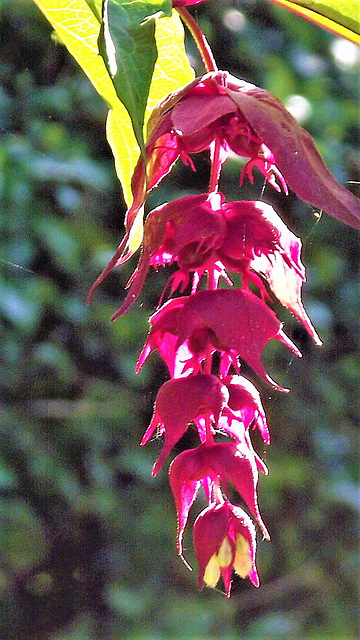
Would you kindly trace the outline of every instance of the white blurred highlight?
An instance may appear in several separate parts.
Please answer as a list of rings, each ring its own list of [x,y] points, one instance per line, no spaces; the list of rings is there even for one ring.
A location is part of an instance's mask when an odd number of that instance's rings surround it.
[[[235,9],[229,9],[224,13],[223,20],[224,26],[231,31],[238,32],[242,31],[246,23],[246,19],[243,13]]]
[[[286,100],[285,105],[287,109],[293,116],[299,124],[305,123],[307,119],[311,116],[312,110],[310,102],[304,97],[300,95],[292,95]]]
[[[359,47],[355,44],[349,41],[342,38],[337,38],[333,40],[330,46],[330,51],[338,68],[344,71],[348,71],[352,69],[360,60],[360,51]]]

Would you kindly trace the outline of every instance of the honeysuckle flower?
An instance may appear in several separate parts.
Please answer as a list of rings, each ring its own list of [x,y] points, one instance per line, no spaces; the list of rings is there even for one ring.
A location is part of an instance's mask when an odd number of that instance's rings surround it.
[[[141,441],[141,445],[145,445],[153,436],[155,432],[157,436],[165,435],[165,441],[164,446],[153,468],[152,475],[156,476],[161,469],[169,453],[185,432],[190,423],[194,422],[197,428],[202,443],[218,429],[234,437],[239,444],[246,444],[253,455],[258,469],[267,474],[266,466],[253,449],[248,431],[251,424],[254,429],[258,427],[265,442],[269,445],[270,439],[265,415],[261,402],[259,393],[251,382],[241,376],[229,376],[223,380],[211,374],[198,374],[183,378],[175,378],[164,383],[157,394],[152,418],[150,424]]]
[[[176,344],[176,348],[181,346],[185,341],[194,359],[202,360],[209,346],[228,357],[221,373],[225,375],[231,362],[238,369],[238,357],[243,358],[255,372],[264,380],[279,390],[286,391],[270,378],[261,361],[261,353],[270,339],[277,339],[289,347],[294,354],[301,358],[300,352],[282,330],[282,324],[271,309],[259,298],[249,291],[236,289],[220,289],[213,291],[199,291],[187,299],[183,307],[179,310],[178,321],[178,340]]]
[[[170,293],[179,287],[182,292],[189,282],[189,273],[196,274],[195,288],[204,271],[213,267],[216,257],[216,249],[221,246],[226,232],[226,223],[220,209],[223,198],[220,194],[202,194],[183,198],[173,202],[163,204],[150,212],[145,222],[142,250],[138,266],[128,283],[129,291],[124,302],[115,314],[112,319],[119,317],[125,313],[139,296],[148,272],[151,266],[156,269],[160,266],[177,262],[180,268],[172,278],[173,282]],[[222,272],[222,267],[217,267],[218,277]]]
[[[189,297],[182,297],[171,300],[150,318],[151,329],[147,340],[139,359],[136,371],[139,372],[150,353],[157,349],[167,365],[171,376],[178,377],[190,369],[196,373],[201,370],[201,364],[208,354],[219,350],[221,357],[220,374],[226,376],[231,363],[239,371],[238,357],[244,359],[261,378],[278,390],[288,391],[280,386],[270,377],[261,361],[261,353],[270,339],[277,339],[287,346],[297,357],[301,357],[301,353],[282,330],[282,324],[265,302],[249,291],[236,289],[219,289],[214,291],[200,291]]]
[[[222,204],[221,211],[226,221],[226,235],[221,246],[217,252],[217,257],[226,269],[243,274],[245,282],[252,279],[257,284],[265,297],[264,287],[258,280],[254,279],[254,271],[264,277],[273,293],[279,301],[301,321],[316,344],[321,345],[322,343],[304,309],[301,299],[301,288],[306,279],[304,266],[301,261],[301,240],[293,234],[283,222],[271,205],[260,201],[238,201]]]
[[[248,450],[249,454],[254,459],[257,469],[265,475],[268,475],[268,470],[266,465],[253,448],[249,432],[245,427],[243,422],[233,417],[230,419],[225,419],[222,415],[217,423],[219,433],[225,433],[235,439],[240,444],[245,444]]]
[[[301,302],[301,288],[305,278],[305,270],[300,258],[301,242],[285,225],[271,205],[260,201],[238,201],[226,203],[221,193],[213,193],[185,197],[158,207],[150,212],[145,223],[142,250],[138,265],[127,285],[129,291],[122,305],[113,316],[113,320],[125,313],[139,296],[150,267],[156,268],[176,261],[180,269],[171,276],[170,296],[178,287],[182,293],[188,285],[191,273],[193,277],[192,291],[195,291],[203,274],[214,270],[216,284],[221,276],[231,284],[225,269],[242,274],[243,286],[247,286],[249,280],[255,282],[265,299],[267,295],[263,282],[256,274],[261,275],[268,283],[271,290],[281,303],[299,319],[317,344],[321,342]]]
[[[230,394],[227,402],[223,408],[217,424],[218,430],[223,432],[232,437],[239,443],[245,443],[254,457],[258,470],[267,475],[267,468],[263,461],[257,454],[252,445],[249,432],[250,425],[254,431],[257,427],[265,443],[270,445],[270,437],[265,414],[261,401],[259,392],[251,382],[242,376],[235,375],[224,378],[222,382],[227,388]]]
[[[171,377],[178,377],[182,374],[184,367],[184,363],[188,362],[192,359],[192,355],[188,348],[186,340],[180,348],[176,350],[176,346],[178,339],[178,320],[179,314],[184,305],[188,297],[180,297],[167,301],[157,312],[151,316],[149,320],[151,327],[147,340],[140,354],[136,367],[135,372],[139,373],[146,360],[153,351],[157,350],[167,366]],[[197,369],[200,370],[200,363]]]
[[[202,485],[208,498],[219,482],[227,490],[229,481],[233,484],[258,523],[265,539],[269,539],[269,535],[260,514],[257,501],[256,489],[258,480],[258,472],[256,462],[252,453],[246,444],[231,442],[210,444],[206,442],[201,444],[195,449],[184,451],[175,458],[170,466],[169,475],[170,483],[176,505],[178,517],[177,548],[180,555],[182,554],[182,543],[183,533],[187,522],[189,511]]]
[[[171,94],[156,106],[149,121],[146,148],[147,165],[146,176],[143,158],[139,160],[132,179],[133,202],[126,215],[126,228],[130,229],[137,213],[145,201],[147,192],[154,188],[169,171],[179,157],[187,164],[193,166],[190,155],[208,149],[214,150],[215,141],[221,145],[221,163],[232,153],[249,159],[242,175],[242,180],[246,174],[252,179],[252,170],[255,165],[273,187],[287,191],[287,185],[299,198],[345,223],[356,228],[360,228],[360,200],[338,183],[327,169],[311,137],[297,122],[285,108],[282,103],[268,92],[222,71],[216,71],[197,78],[180,90]]]
[[[252,583],[258,588],[259,580],[255,563],[256,545],[256,536],[254,524],[247,514],[241,509],[226,501],[219,504],[213,503],[201,512],[194,523],[193,536],[193,541],[198,563],[198,587],[201,591],[205,583],[208,587],[215,587],[222,575],[227,597],[230,597],[231,587],[231,580],[233,569],[242,578],[249,577]]]
[[[148,136],[146,144],[147,164],[147,180],[143,161],[141,157],[133,174],[132,185],[134,201],[126,216],[126,227],[130,228],[135,217],[145,200],[147,192],[154,188],[169,171],[178,158],[194,169],[194,164],[189,154],[198,153],[208,149],[213,151],[213,142],[218,141],[222,147],[220,160],[223,164],[231,153],[251,159],[242,172],[241,182],[247,173],[252,182],[252,168],[256,165],[269,182],[278,190],[282,189],[287,193],[287,187],[284,179],[275,165],[272,152],[256,134],[251,125],[242,115],[236,103],[225,91],[231,76],[225,72],[213,72],[194,80],[182,89],[171,94],[154,109],[148,124]],[[245,87],[250,88],[255,86],[232,78],[232,86],[239,82],[239,91]],[[281,187],[276,182],[277,177]]]
[[[221,411],[229,398],[228,388],[215,376],[210,374],[201,374],[188,377],[169,380],[162,385],[157,395],[152,419],[150,425],[141,441],[141,445],[145,445],[153,435],[158,426],[159,435],[165,434],[165,442],[162,451],[153,468],[152,475],[156,476],[162,467],[170,451],[185,432],[190,422],[194,422],[197,427],[201,441],[206,441],[206,428],[211,429],[211,423],[217,425]]]

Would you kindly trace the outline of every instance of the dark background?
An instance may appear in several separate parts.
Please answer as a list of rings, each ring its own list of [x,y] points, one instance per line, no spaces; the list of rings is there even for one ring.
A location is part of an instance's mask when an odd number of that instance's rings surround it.
[[[286,397],[257,381],[268,415],[274,444],[266,452],[259,441],[254,442],[269,467],[269,477],[260,479],[260,506],[273,540],[259,543],[258,564],[262,585],[259,591],[237,577],[230,602],[217,591],[196,589],[196,574],[189,572],[175,554],[176,517],[165,470],[154,481],[149,474],[161,444],[154,442],[141,450],[138,445],[150,417],[157,390],[167,374],[158,356],[152,356],[138,378],[133,375],[135,363],[147,331],[147,318],[154,309],[169,273],[150,274],[139,303],[123,318],[111,325],[108,320],[124,296],[123,288],[136,262],[111,275],[96,293],[91,308],[84,306],[87,290],[111,256],[121,236],[124,205],[104,131],[106,108],[64,48],[50,39],[50,27],[30,0],[3,1],[0,79],[0,228],[1,406],[0,503],[0,640],[213,640],[305,638],[343,640],[357,638],[356,577],[356,422],[359,415],[359,234],[324,215],[319,219],[295,197],[279,197],[267,186],[264,198],[273,203],[292,230],[303,238],[308,278],[304,293],[306,306],[325,344],[316,348],[296,320],[278,308],[288,333],[303,352],[303,361],[293,361],[282,345],[269,345],[264,358],[274,379],[293,389]],[[272,91],[286,103],[301,106],[303,121],[338,180],[355,191],[360,159],[357,153],[359,56],[353,47],[297,17],[264,1],[212,0],[192,10],[208,36],[220,67]],[[205,154],[196,159],[197,174],[180,165],[151,197],[150,205],[206,189],[210,162]],[[242,163],[232,162],[225,166],[221,187],[229,199],[259,198],[262,187],[261,177],[241,190],[237,184]],[[188,562],[195,565],[190,532],[185,536]],[[195,436],[190,432],[175,451],[196,444]],[[188,48],[199,73],[203,73],[192,44]],[[193,518],[202,509],[201,501],[193,507]]]

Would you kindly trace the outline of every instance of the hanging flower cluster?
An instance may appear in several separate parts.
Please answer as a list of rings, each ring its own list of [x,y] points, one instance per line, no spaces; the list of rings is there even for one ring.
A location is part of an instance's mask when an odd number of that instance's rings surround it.
[[[135,219],[145,203],[147,194],[166,176],[178,158],[194,170],[192,155],[209,149],[211,161],[210,185],[207,193],[189,196],[157,207],[146,216],[140,260],[128,284],[128,294],[113,319],[123,315],[139,296],[149,269],[171,264],[177,268],[170,278],[160,299],[161,306],[150,319],[150,331],[137,365],[138,373],[152,352],[156,351],[167,365],[170,378],[158,391],[151,423],[140,444],[145,445],[155,435],[164,436],[164,445],[153,469],[153,477],[158,474],[175,445],[191,425],[197,429],[199,445],[183,452],[171,462],[169,476],[178,516],[177,551],[182,556],[184,531],[190,510],[201,488],[209,505],[198,515],[194,525],[193,540],[199,568],[198,585],[215,587],[222,576],[226,594],[230,596],[233,571],[259,586],[255,561],[256,543],[255,522],[266,540],[269,535],[260,513],[257,498],[258,472],[267,473],[267,468],[252,446],[250,432],[257,428],[265,444],[271,443],[268,427],[259,393],[252,382],[242,375],[242,362],[247,363],[256,376],[279,391],[287,391],[272,379],[262,363],[262,352],[270,340],[278,340],[300,357],[298,349],[286,335],[280,321],[269,305],[273,297],[300,320],[317,345],[321,342],[302,305],[301,289],[306,277],[301,259],[301,241],[286,226],[272,206],[262,201],[227,201],[218,189],[221,167],[231,153],[248,159],[240,177],[240,185],[247,178],[252,182],[257,169],[274,189],[288,193],[289,188],[306,201],[355,227],[359,227],[360,210],[358,200],[337,183],[325,166],[310,137],[275,98],[265,91],[222,72],[213,71],[197,79],[159,104],[150,119],[146,150],[147,166],[140,157],[132,179],[133,202],[126,215],[126,235],[113,259],[95,283],[93,290],[114,266],[122,264],[132,256],[128,241]],[[230,502],[229,490],[233,486],[248,512]],[[232,286],[231,273],[241,276],[239,289]],[[171,298],[162,303],[167,292]]]

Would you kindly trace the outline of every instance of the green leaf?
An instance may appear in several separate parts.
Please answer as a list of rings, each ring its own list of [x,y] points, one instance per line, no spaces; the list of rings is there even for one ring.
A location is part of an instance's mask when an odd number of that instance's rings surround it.
[[[341,37],[346,38],[357,44],[360,44],[360,4],[359,0],[306,0],[298,1],[278,0],[271,0],[272,2],[288,9]]]
[[[102,21],[102,10],[103,0],[86,0],[87,5],[88,5],[99,22],[100,24]]]
[[[144,148],[143,130],[146,107],[153,73],[158,54],[155,38],[155,16],[160,13],[170,17],[172,10],[171,0],[104,0],[103,9],[103,20],[99,40],[99,49],[115,88],[118,97],[129,113],[136,139],[143,152]]]
[[[99,0],[37,0],[33,0],[49,21],[59,38],[84,71],[95,88],[110,107],[107,123],[107,137],[114,155],[117,174],[122,186],[126,202],[129,206],[132,200],[131,179],[140,151],[134,135],[130,118],[125,108],[116,94],[112,80],[108,73],[103,60],[99,54],[98,41],[100,30],[100,23],[96,16],[96,10],[99,6]],[[150,90],[145,116],[145,127],[148,118],[156,103],[170,93],[182,87],[194,78],[194,73],[185,54],[184,41],[184,33],[179,16],[174,11],[172,17],[156,19],[155,39],[157,44],[158,55]],[[141,235],[141,220],[139,226],[139,238]]]
[[[170,93],[176,91],[194,79],[194,72],[186,56],[184,45],[184,30],[180,19],[176,12],[173,12],[172,17],[156,19],[156,30],[155,34],[158,52],[158,58],[155,68],[145,115],[145,126],[156,104],[166,97]],[[130,119],[124,124],[124,118],[119,117],[119,108],[114,108],[109,111],[107,123],[107,137],[115,158],[116,170],[123,186],[125,198],[129,206],[132,202],[131,179],[139,154],[139,149],[132,131]],[[143,217],[141,209],[132,227],[129,242],[129,246],[133,252],[140,246],[143,228]],[[118,101],[119,106],[124,110],[123,105]]]

